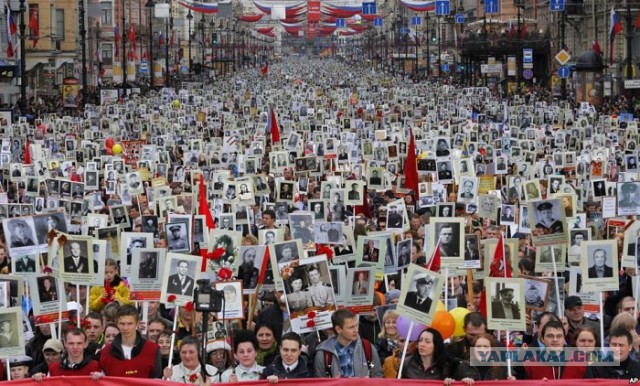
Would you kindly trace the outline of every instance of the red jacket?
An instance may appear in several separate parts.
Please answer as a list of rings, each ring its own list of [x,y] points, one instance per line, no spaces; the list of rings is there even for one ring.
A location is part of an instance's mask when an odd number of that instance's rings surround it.
[[[163,369],[162,368],[161,355],[157,344],[143,339],[139,333],[137,333],[137,339],[132,351],[132,359],[124,359],[120,335],[117,336],[112,343],[105,346],[100,352],[100,367],[104,373],[108,376],[143,378],[161,378]]]
[[[584,378],[586,371],[586,366],[538,366],[528,365],[526,361],[524,367],[526,379],[535,380],[539,380],[546,378],[550,380],[557,379],[580,379]]]

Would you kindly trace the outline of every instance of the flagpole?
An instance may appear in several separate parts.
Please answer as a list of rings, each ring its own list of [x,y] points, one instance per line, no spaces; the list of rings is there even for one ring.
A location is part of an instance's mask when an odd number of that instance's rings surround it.
[[[414,325],[414,321],[412,320],[411,319],[409,326],[408,331],[403,349],[402,356],[400,361],[400,365],[397,376],[397,379],[401,379],[406,356],[408,347],[410,342],[410,339]]]
[[[554,276],[555,286],[555,293],[557,302],[557,306],[560,313],[559,316],[561,320],[563,317],[564,311],[564,307],[561,306],[560,301],[560,293],[557,268],[557,263],[555,254],[553,246],[550,246],[553,265]]]
[[[25,57],[26,49],[26,37],[25,32],[26,28],[25,21],[25,13],[27,10],[25,4],[25,0],[19,0],[20,22],[19,26],[20,32],[20,77],[21,81],[20,88],[20,93],[21,97],[20,104],[20,113],[22,116],[26,115],[27,105],[26,89],[28,81],[26,71],[26,55]]]

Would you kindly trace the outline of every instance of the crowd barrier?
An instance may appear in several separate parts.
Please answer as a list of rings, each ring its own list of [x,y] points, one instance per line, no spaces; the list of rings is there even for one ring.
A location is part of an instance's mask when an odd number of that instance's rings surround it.
[[[183,384],[153,379],[144,379],[109,377],[105,377],[93,382],[90,377],[49,377],[40,382],[36,382],[30,379],[11,381],[11,385],[22,386],[147,386],[162,384],[173,385]],[[443,381],[408,380],[382,379],[368,379],[364,380],[359,378],[339,379],[314,378],[302,380],[297,379],[280,381],[281,384],[294,385],[301,384],[319,386],[362,386],[363,381],[369,386],[390,386],[394,385],[413,386],[429,386],[442,385]],[[490,386],[516,384],[520,386],[538,386],[542,384],[558,386],[617,386],[634,384],[628,380],[594,379],[571,379],[569,380],[550,380],[544,383],[540,380],[496,381],[477,381],[475,385]],[[266,381],[254,381],[250,382],[241,382],[241,386],[264,386],[270,384]],[[453,385],[463,385],[459,381]],[[636,379],[636,383],[640,384]]]

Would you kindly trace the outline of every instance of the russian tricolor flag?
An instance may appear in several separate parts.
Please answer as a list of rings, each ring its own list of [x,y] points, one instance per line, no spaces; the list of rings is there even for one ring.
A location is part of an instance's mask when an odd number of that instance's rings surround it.
[[[622,25],[619,20],[618,16],[613,7],[612,7],[610,15],[610,48],[609,52],[610,58],[610,63],[612,66],[613,62],[614,43],[616,35],[622,32]]]

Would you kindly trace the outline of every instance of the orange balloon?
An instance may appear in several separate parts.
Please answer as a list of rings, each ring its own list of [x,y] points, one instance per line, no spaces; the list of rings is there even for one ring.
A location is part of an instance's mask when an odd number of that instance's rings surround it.
[[[437,311],[434,316],[433,323],[432,321],[431,327],[437,330],[441,334],[443,339],[448,339],[452,335],[455,330],[456,324],[454,318],[448,312],[444,311]]]

